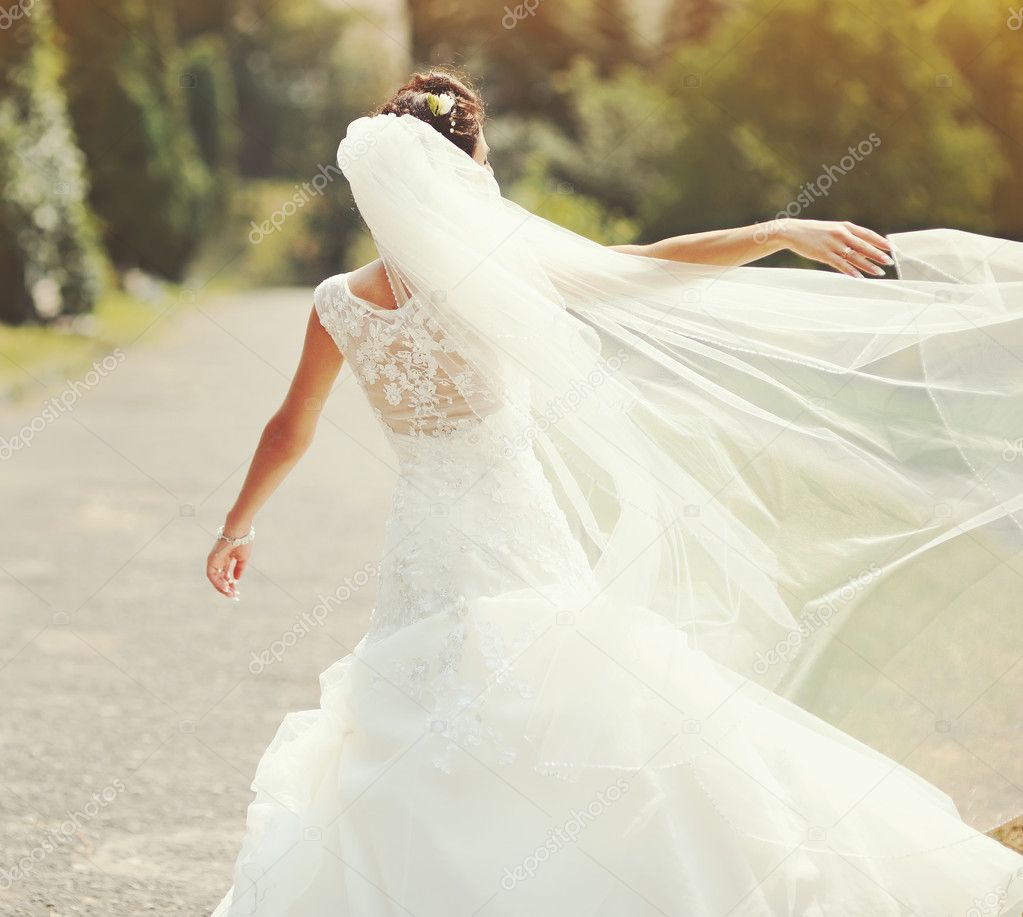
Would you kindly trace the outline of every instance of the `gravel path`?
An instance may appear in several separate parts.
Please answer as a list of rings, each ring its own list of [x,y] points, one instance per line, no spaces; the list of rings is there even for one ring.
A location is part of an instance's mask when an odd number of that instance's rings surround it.
[[[0,698],[0,915],[208,914],[229,886],[256,763],[285,713],[318,705],[318,674],[351,649],[365,630],[374,581],[341,602],[334,599],[321,625],[313,616],[322,596],[339,595],[379,553],[394,468],[390,453],[348,371],[343,371],[311,449],[257,520],[258,542],[237,603],[219,596],[204,580],[205,559],[217,526],[237,492],[262,426],[282,399],[298,358],[310,303],[309,290],[272,290],[226,298],[158,320],[167,326],[112,355],[96,374],[45,388],[18,405],[0,405]],[[282,657],[262,667],[253,660],[276,646]],[[17,439],[21,427],[35,423],[30,442]]]

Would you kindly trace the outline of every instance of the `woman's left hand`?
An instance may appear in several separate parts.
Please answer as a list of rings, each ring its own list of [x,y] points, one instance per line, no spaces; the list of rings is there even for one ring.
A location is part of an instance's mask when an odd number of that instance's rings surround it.
[[[884,236],[848,221],[827,221],[800,219],[787,220],[782,232],[786,247],[803,257],[828,265],[845,274],[861,278],[866,274],[883,277],[885,271],[879,265],[890,266],[894,263],[890,256],[891,246]]]

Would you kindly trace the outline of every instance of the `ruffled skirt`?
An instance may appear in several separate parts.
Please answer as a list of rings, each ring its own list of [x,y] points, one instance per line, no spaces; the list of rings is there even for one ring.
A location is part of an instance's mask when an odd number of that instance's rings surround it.
[[[896,915],[1001,917],[1023,911],[1023,857],[964,824],[949,797],[917,775],[810,714],[718,665],[657,615],[640,608],[620,608],[591,595],[526,590],[463,600],[451,609],[366,640],[321,675],[321,708],[288,715],[259,764],[233,885],[214,915],[350,917],[706,917]]]

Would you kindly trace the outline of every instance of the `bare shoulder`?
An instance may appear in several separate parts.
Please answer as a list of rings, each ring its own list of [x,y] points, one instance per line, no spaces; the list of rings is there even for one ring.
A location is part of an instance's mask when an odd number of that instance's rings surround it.
[[[352,292],[355,296],[366,300],[383,309],[392,309],[397,306],[386,275],[382,260],[378,259],[353,271],[348,274],[348,282]]]

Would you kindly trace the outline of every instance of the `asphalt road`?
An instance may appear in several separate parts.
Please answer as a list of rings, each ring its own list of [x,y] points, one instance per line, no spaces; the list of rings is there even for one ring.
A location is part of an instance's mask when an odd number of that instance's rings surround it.
[[[375,584],[372,580],[323,616],[315,612],[323,596],[340,595],[379,554],[394,465],[387,447],[347,368],[330,399],[314,445],[257,519],[258,538],[238,604],[218,595],[204,579],[205,558],[216,530],[239,488],[260,431],[282,398],[297,362],[311,301],[309,290],[269,290],[180,309],[81,377],[39,387],[17,405],[0,405],[0,862],[0,915],[208,914],[230,884],[256,763],[285,713],[318,705],[318,674],[354,646],[364,631]]]

